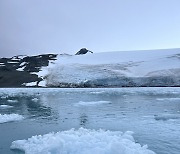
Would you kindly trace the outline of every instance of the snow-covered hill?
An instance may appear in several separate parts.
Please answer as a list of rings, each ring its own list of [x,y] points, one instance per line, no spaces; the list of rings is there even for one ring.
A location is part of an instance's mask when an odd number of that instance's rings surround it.
[[[48,67],[43,67],[40,72],[36,73],[39,77],[43,78],[43,81],[39,82],[41,86],[54,87],[122,87],[151,86],[180,86],[180,49],[166,49],[162,50],[136,51],[113,52],[95,53],[88,53],[84,55],[57,55],[57,60],[52,63],[50,63]]]
[[[150,86],[180,86],[180,49],[148,50],[150,51],[129,51],[115,52],[93,53],[85,49],[80,49],[84,52],[79,52],[75,55],[61,54],[48,54],[33,56],[15,56],[11,58],[0,58],[0,87],[27,87],[31,86],[38,87],[127,87]]]

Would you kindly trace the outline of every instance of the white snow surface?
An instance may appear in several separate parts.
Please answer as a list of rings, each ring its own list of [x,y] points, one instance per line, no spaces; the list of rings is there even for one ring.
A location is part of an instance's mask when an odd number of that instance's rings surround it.
[[[75,55],[71,56],[61,55],[57,55],[57,59],[54,63],[50,63],[48,67],[43,67],[41,71],[37,74],[40,76],[43,77],[47,85],[57,85],[60,83],[75,83],[77,84],[96,79],[108,78],[117,77],[145,77],[168,76],[173,76],[180,77],[180,49],[165,49],[163,50],[158,50],[136,51],[109,52],[99,53],[92,53],[94,54],[89,53],[84,55]]]
[[[147,154],[155,154],[154,152],[148,149],[146,145],[144,146],[139,145],[141,144],[135,143],[135,142],[131,132],[127,132],[123,133],[118,131],[106,131],[99,129],[101,130],[92,130],[81,128],[77,129],[79,130],[72,129],[67,131],[63,131],[55,133],[51,133],[41,136],[42,135],[34,136],[26,140],[19,140],[12,142],[11,149],[18,149],[23,151],[27,154],[94,154]]]
[[[26,66],[22,66],[24,67],[21,67],[15,70],[20,71],[24,71],[24,70]]]
[[[23,66],[27,64],[27,62],[23,62],[19,65],[22,66]]]
[[[43,80],[39,82],[38,86],[42,87],[46,87],[46,81]]]
[[[8,61],[8,63],[12,64],[16,64],[20,62],[12,61]]]
[[[36,86],[37,82],[35,81],[36,82],[23,83],[23,85],[28,86],[26,87]]]
[[[17,114],[0,114],[0,123],[4,123],[8,122],[15,121],[23,120],[25,118],[21,115]]]

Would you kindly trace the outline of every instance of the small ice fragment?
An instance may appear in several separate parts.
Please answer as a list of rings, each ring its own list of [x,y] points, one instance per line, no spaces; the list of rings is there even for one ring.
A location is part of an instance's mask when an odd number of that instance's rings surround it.
[[[0,114],[0,123],[3,123],[13,121],[18,121],[23,119],[25,118],[21,115],[15,114]]]
[[[110,103],[110,101],[93,101],[87,102],[81,101],[77,103],[76,102],[75,106],[91,106],[95,105],[106,104]]]
[[[37,102],[38,100],[38,98],[33,98],[32,100],[33,102]]]
[[[106,91],[94,91],[89,93],[93,94],[101,94],[105,92]]]
[[[16,100],[6,100],[11,103],[15,103],[19,101]]]
[[[4,99],[8,98],[8,96],[1,96],[2,99]]]
[[[164,112],[168,112],[168,110],[166,109],[164,109]]]
[[[158,121],[159,120],[165,121],[175,119],[180,119],[180,116],[179,115],[171,114],[165,114],[163,115],[155,115],[154,119]]]
[[[6,105],[0,105],[0,109],[12,108],[14,106]]]

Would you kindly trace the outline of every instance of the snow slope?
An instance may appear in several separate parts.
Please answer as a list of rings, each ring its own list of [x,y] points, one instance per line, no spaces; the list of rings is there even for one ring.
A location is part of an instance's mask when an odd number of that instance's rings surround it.
[[[48,66],[43,68],[39,73],[44,78],[44,86],[49,86],[72,87],[108,87],[113,86],[117,87],[128,86],[180,86],[180,49],[164,49],[162,50],[133,51],[112,52],[96,53],[93,54],[89,53],[85,55],[72,55],[74,56],[66,55],[58,55],[56,61]]]

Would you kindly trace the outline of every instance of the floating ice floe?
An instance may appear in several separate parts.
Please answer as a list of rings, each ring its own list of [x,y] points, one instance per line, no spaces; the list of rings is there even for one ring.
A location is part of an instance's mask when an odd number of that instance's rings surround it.
[[[11,108],[14,106],[6,105],[0,105],[0,109],[4,109]]]
[[[11,103],[15,103],[19,101],[16,100],[6,100]]]
[[[87,102],[81,101],[77,103],[76,102],[75,106],[90,106],[104,104],[108,104],[111,102],[109,101],[93,101]]]
[[[158,98],[155,100],[162,101],[167,100],[171,101],[175,101],[180,100],[180,98]]]
[[[176,114],[178,115],[170,114],[166,114],[162,115],[156,115],[155,114],[154,119],[158,121],[159,120],[165,121],[169,120],[173,120],[180,119],[180,115]]]
[[[51,133],[41,136],[42,135],[36,136],[34,136],[26,140],[19,140],[12,142],[11,149],[18,149],[23,151],[27,154],[94,154],[148,154],[155,154],[154,152],[148,149],[146,145],[144,146],[139,145],[141,144],[135,143],[135,142],[131,132],[126,132],[123,134],[122,132],[116,131],[92,130],[81,128],[77,130],[73,129],[69,130],[55,133]]]
[[[17,114],[0,114],[0,123],[10,122],[13,121],[17,121],[22,120],[25,118],[21,115]]]
[[[9,97],[7,96],[1,96],[0,98],[3,99],[5,99]]]
[[[38,102],[38,98],[33,98],[32,101],[34,102]]]
[[[89,93],[93,94],[102,94],[106,92],[104,91],[94,91]]]

